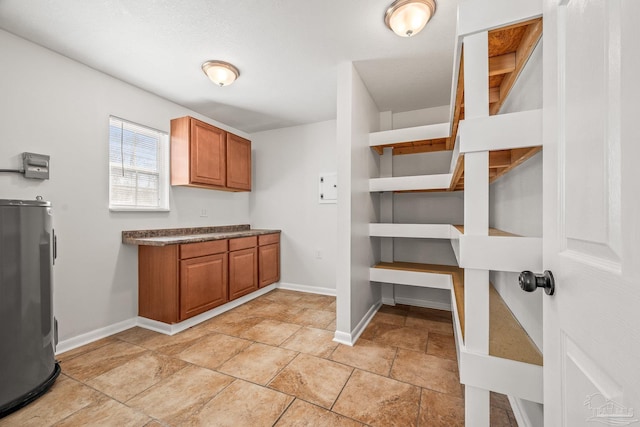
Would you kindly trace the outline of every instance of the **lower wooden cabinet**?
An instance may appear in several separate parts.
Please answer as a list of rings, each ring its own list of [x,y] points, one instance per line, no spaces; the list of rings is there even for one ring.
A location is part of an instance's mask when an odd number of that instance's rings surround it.
[[[228,301],[227,282],[227,269],[228,257],[226,253],[199,257],[180,261],[180,319],[186,319],[209,310],[223,304]]]
[[[229,300],[233,300],[257,290],[258,288],[258,254],[256,246],[255,236],[253,239],[253,246],[248,248],[229,252]],[[234,239],[229,242],[235,240],[242,240],[240,239]]]
[[[228,302],[228,240],[215,241],[176,245],[158,246],[139,246],[139,272],[138,285],[139,291],[138,312],[140,316],[170,324],[179,322]]]
[[[170,324],[182,321],[255,291],[280,280],[280,234],[272,234],[224,240],[165,246],[139,246],[139,291],[138,314],[143,317]]]
[[[259,242],[258,253],[259,265],[258,269],[259,273],[259,285],[261,288],[276,282],[280,280],[280,234],[270,234],[266,235],[260,236]]]

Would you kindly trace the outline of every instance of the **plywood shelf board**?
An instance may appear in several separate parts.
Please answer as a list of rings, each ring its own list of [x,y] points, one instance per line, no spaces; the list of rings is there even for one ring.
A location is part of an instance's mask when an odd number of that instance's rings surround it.
[[[490,237],[520,237],[522,236],[494,228],[489,228],[489,233],[488,231]],[[464,225],[454,225],[455,228],[462,234],[464,234]]]
[[[542,366],[544,361],[542,355],[529,336],[492,285],[490,283],[490,303],[489,354],[496,357]],[[453,288],[463,342],[465,333],[464,300],[464,277],[455,281]]]

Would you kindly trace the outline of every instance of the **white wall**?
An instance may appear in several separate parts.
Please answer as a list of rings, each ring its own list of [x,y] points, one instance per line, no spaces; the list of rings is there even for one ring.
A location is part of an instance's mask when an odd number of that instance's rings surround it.
[[[539,153],[517,168],[495,181],[490,187],[490,226],[524,236],[542,237],[542,153]],[[498,272],[491,272],[491,280],[495,287],[537,346],[542,350],[542,306],[544,293],[540,291],[529,293],[524,292],[518,287],[518,273]],[[507,113],[542,108],[542,47],[541,42],[536,48],[502,108],[500,113]]]
[[[380,286],[369,281],[369,269],[380,257],[379,243],[368,237],[368,224],[377,220],[378,195],[369,193],[368,178],[379,176],[379,156],[368,146],[368,133],[379,130],[379,111],[351,62],[338,65],[337,143],[338,171],[338,250],[337,273],[337,326],[336,339],[341,334],[350,339],[355,329],[381,298]]]
[[[444,123],[449,121],[450,108],[448,104],[442,106],[429,108],[404,112],[394,113],[392,115],[393,128],[398,129],[425,125],[430,124]]]
[[[336,120],[251,134],[254,153],[254,190],[250,196],[250,216],[252,226],[256,228],[276,228],[282,230],[281,243],[281,282],[289,284],[316,287],[323,291],[336,290],[337,204],[318,204],[318,181],[320,173],[337,171],[336,145]],[[319,250],[321,259],[316,258]]]
[[[435,193],[402,193],[394,194],[394,222],[400,223],[463,224],[464,212],[464,198],[462,192],[437,192]],[[394,257],[396,261],[451,265],[458,265],[449,240],[435,239],[405,239],[395,238],[394,243]],[[448,173],[452,152],[448,151],[440,152],[393,156],[393,164],[394,176],[401,176]],[[410,286],[395,285],[395,298],[398,303],[417,305],[443,309],[450,309],[450,292],[445,290],[414,287]],[[423,124],[432,124],[438,122],[428,122]]]
[[[26,151],[51,155],[51,175],[48,181],[27,180],[18,175],[0,174],[0,198],[32,199],[38,194],[53,203],[54,225],[58,238],[58,258],[54,270],[54,313],[59,322],[59,337],[64,340],[135,317],[137,313],[137,248],[121,244],[121,231],[129,229],[164,228],[249,223],[249,194],[174,187],[170,190],[171,211],[167,213],[111,213],[108,209],[108,116],[114,115],[164,131],[169,132],[171,118],[190,115],[204,119],[191,111],[0,30],[0,51],[3,55],[0,70],[0,114],[2,121],[0,128],[0,168],[19,168],[20,153]],[[202,208],[207,208],[209,218],[198,217]],[[213,121],[205,121],[247,136]]]

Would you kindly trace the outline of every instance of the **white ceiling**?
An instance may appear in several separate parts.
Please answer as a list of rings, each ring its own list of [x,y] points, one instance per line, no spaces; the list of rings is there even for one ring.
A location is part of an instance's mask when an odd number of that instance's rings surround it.
[[[100,0],[0,0],[0,28],[53,50],[82,63],[248,133],[332,119],[336,116],[337,64],[352,60],[381,111],[401,112],[449,104],[453,63],[457,0],[439,0],[435,16],[421,33],[411,38],[398,37],[384,26],[383,15],[391,0]],[[200,67],[202,62],[214,59],[231,62],[240,69],[241,77],[230,87],[217,87],[206,78]]]

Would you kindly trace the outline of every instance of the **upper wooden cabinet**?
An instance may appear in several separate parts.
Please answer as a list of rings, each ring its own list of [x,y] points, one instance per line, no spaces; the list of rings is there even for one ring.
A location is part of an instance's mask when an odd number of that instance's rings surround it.
[[[171,120],[171,184],[229,191],[251,191],[251,141],[238,136],[188,116]]]
[[[245,139],[233,134],[227,133],[226,142],[226,167],[227,187],[234,189],[251,191],[251,141]]]

